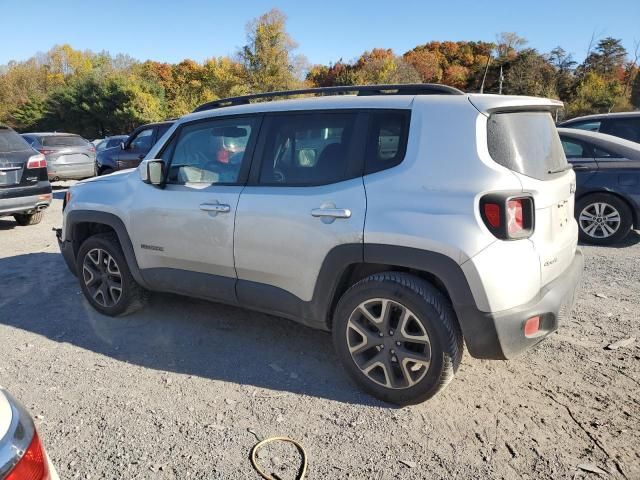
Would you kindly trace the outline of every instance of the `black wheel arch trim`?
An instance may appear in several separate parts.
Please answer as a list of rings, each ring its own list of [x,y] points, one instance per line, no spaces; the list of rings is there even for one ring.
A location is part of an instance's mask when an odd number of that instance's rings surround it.
[[[132,275],[138,284],[145,288],[149,288],[143,276],[138,265],[132,243],[126,228],[123,222],[117,215],[106,212],[86,210],[74,210],[67,213],[65,226],[64,239],[72,244],[73,259],[75,259],[80,247],[80,239],[77,238],[76,229],[79,224],[86,223],[98,224],[107,226],[114,230],[117,236],[126,259],[127,263]]]

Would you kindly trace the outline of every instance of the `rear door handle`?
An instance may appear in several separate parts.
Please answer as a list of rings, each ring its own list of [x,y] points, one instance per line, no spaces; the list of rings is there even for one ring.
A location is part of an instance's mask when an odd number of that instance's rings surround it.
[[[311,210],[311,216],[315,217],[343,218],[342,219],[350,218],[352,214],[351,210],[347,209],[331,208],[316,208]]]
[[[199,205],[199,208],[204,211],[211,212],[222,213],[226,213],[230,211],[230,206],[226,204],[222,204],[204,203]]]

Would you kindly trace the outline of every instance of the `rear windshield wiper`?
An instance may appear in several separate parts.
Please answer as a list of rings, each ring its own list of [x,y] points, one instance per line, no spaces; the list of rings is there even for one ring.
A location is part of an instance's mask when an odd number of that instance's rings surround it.
[[[567,166],[559,169],[553,170],[553,169],[548,171],[547,173],[550,174],[560,173],[566,171],[567,171],[573,168],[571,165],[569,165]]]

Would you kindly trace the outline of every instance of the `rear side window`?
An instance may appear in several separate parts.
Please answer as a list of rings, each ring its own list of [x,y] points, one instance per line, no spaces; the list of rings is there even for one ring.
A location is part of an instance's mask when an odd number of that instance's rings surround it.
[[[78,146],[87,146],[87,142],[82,138],[78,136],[72,135],[57,135],[53,136],[46,136],[40,137],[39,141],[42,146],[53,147]]]
[[[585,147],[582,143],[571,140],[564,138],[561,139],[563,149],[565,153],[567,159],[576,158],[580,158],[589,157]]]
[[[640,118],[615,118],[604,121],[600,131],[600,132],[636,142],[640,142]]]
[[[7,153],[12,152],[29,150],[30,148],[29,144],[18,134],[14,131],[10,129],[0,127],[0,153]]]
[[[283,185],[296,186],[329,184],[355,177],[349,163],[353,142],[357,113],[310,113],[303,114],[277,115],[269,118],[263,152],[259,183],[265,185]]]
[[[395,166],[402,162],[405,156],[408,136],[410,113],[409,111],[383,111],[371,113],[369,135],[367,143],[365,172],[368,174],[387,169]]]
[[[509,169],[527,176],[542,180],[567,169],[568,165],[556,127],[549,112],[510,112],[492,114],[488,121],[488,149],[493,160]]]

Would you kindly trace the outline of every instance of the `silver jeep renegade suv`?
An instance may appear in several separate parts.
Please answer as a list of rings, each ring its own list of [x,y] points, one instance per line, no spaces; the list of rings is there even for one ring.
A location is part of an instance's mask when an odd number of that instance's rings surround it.
[[[468,94],[440,85],[407,85],[328,88],[254,95],[210,102],[175,123],[136,169],[77,183],[65,198],[63,228],[58,231],[59,246],[71,271],[76,274],[88,302],[101,313],[114,316],[130,313],[145,303],[148,291],[171,292],[227,303],[290,318],[314,328],[331,331],[338,356],[355,382],[379,399],[399,404],[418,403],[431,397],[450,382],[461,360],[463,342],[474,358],[510,359],[554,331],[569,313],[583,266],[574,211],[575,174],[567,164],[551,114],[561,103],[541,98]],[[252,103],[252,99],[318,92],[323,97]]]

